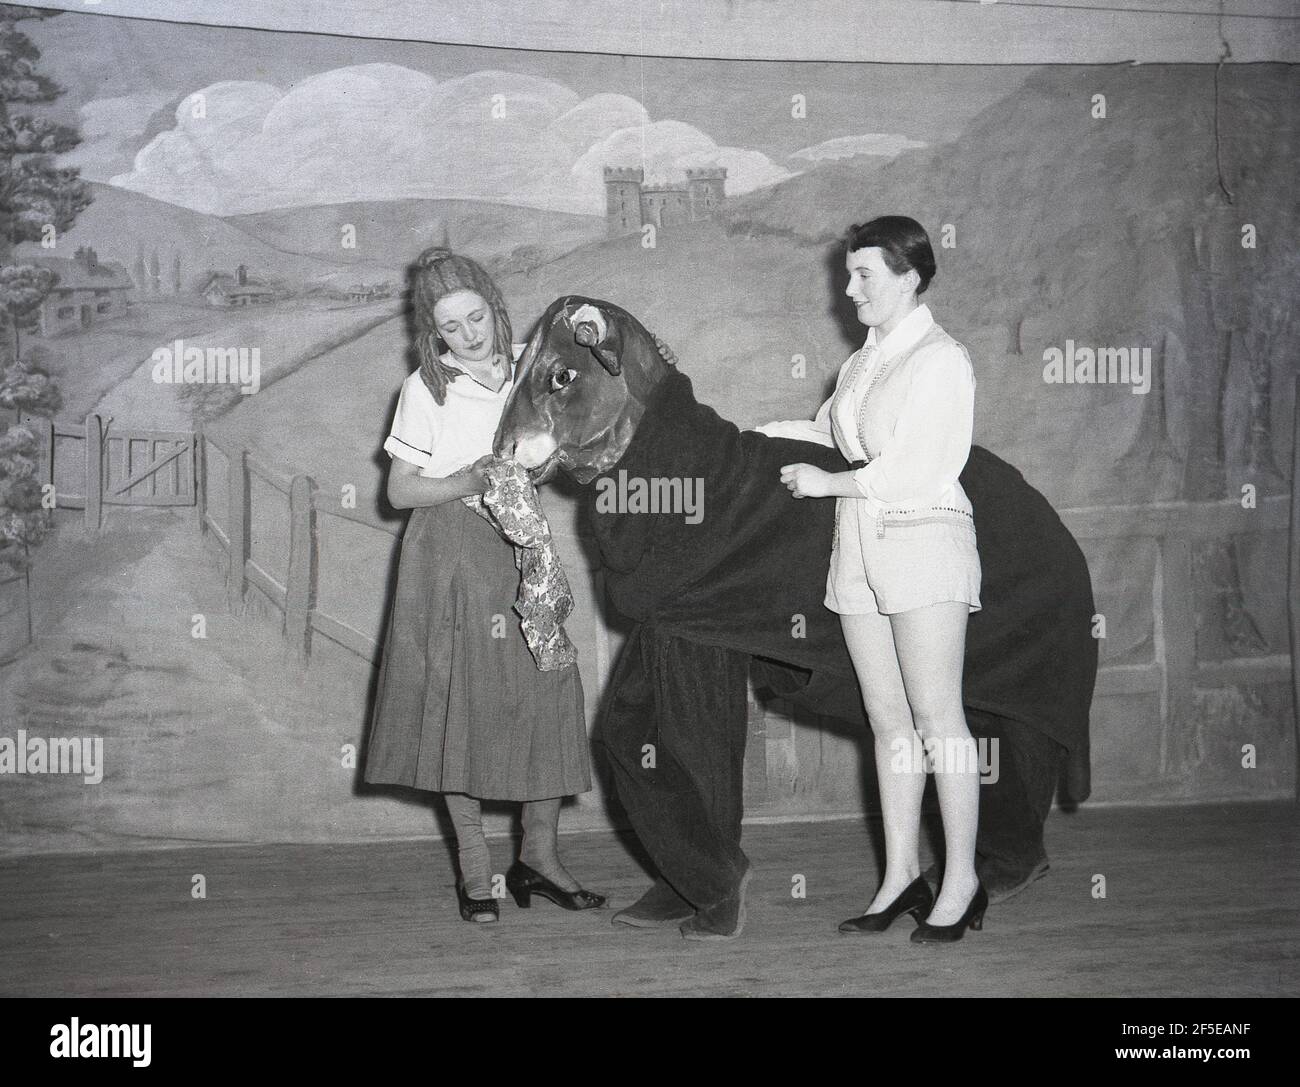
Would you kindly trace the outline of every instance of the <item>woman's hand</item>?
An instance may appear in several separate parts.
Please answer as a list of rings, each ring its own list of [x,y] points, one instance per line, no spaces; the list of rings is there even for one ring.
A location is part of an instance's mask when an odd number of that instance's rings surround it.
[[[494,455],[486,454],[469,466],[467,472],[468,478],[474,487],[473,494],[483,494],[489,486],[485,471],[486,466],[494,460]]]
[[[424,477],[419,467],[398,457],[391,458],[387,483],[387,494],[390,504],[397,509],[410,509],[434,506],[472,495],[483,493],[487,487],[484,468],[493,457],[486,455],[470,465],[466,465],[447,477]]]
[[[836,493],[834,489],[835,475],[809,464],[799,463],[781,467],[780,481],[792,492],[795,498],[814,497],[826,497]]]

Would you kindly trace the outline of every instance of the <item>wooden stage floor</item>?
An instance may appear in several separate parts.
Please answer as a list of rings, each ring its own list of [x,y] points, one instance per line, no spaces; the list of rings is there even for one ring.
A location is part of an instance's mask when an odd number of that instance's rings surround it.
[[[747,930],[731,944],[688,944],[674,931],[645,932],[610,926],[608,911],[568,913],[543,901],[524,912],[507,899],[496,926],[471,926],[455,913],[451,860],[442,842],[201,848],[117,854],[18,858],[0,862],[0,993],[7,995],[505,995],[1198,996],[1295,995],[1299,992],[1300,882],[1297,871],[1297,804],[1272,804],[1055,811],[1048,823],[1049,874],[1015,900],[990,909],[983,930],[949,947],[912,946],[906,919],[881,937],[841,937],[834,925],[864,907],[877,876],[869,829],[859,821],[749,826],[744,841],[755,866]],[[564,837],[568,866],[588,885],[627,905],[649,882],[619,835],[587,834]],[[508,842],[494,840],[494,867],[506,868]],[[206,877],[207,900],[190,897],[194,874]],[[807,877],[807,898],[791,897],[794,875]],[[1105,898],[1094,897],[1094,876],[1105,876]]]

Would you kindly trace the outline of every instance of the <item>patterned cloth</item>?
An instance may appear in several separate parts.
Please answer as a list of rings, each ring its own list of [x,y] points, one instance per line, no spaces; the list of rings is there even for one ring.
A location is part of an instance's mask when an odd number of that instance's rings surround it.
[[[462,497],[464,504],[489,522],[514,547],[516,567],[521,571],[520,589],[513,609],[520,615],[522,632],[539,670],[554,671],[576,663],[576,650],[562,625],[575,607],[571,588],[555,547],[550,528],[536,491],[524,468],[508,458],[493,458],[484,470],[489,485],[483,494]]]

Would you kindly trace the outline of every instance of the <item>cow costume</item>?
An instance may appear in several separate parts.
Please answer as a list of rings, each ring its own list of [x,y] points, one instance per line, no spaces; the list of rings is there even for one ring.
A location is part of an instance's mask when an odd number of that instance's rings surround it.
[[[806,442],[743,431],[695,400],[690,379],[660,359],[651,336],[629,313],[607,303],[569,297],[552,303],[531,340],[494,445],[499,456],[525,449],[544,430],[553,437],[545,468],[561,465],[584,484],[583,514],[598,548],[610,601],[636,623],[613,671],[596,740],[604,749],[620,803],[663,879],[630,913],[632,924],[696,915],[707,929],[710,910],[735,897],[750,867],[740,846],[744,747],[747,727],[746,680],[752,666],[757,684],[817,712],[866,723],[838,617],[823,606],[835,513],[834,502],[796,501],[779,482],[780,466],[798,461],[841,472],[847,464],[836,450]],[[981,855],[1012,867],[1041,845],[1043,746],[1067,763],[1067,795],[1081,801],[1088,793],[1088,717],[1098,655],[1089,627],[1094,610],[1086,561],[1050,505],[1009,464],[975,446],[960,480],[974,507],[985,607],[969,619],[963,696],[974,735],[1000,733],[1003,763],[1022,763],[1026,771],[1005,777],[1011,790],[992,802],[997,786],[981,788]],[[619,512],[597,502],[599,479],[701,479],[704,517],[693,524],[680,512]],[[575,422],[576,439],[563,432],[565,405],[555,403],[556,374],[620,380],[621,395],[637,405],[611,407],[613,391],[591,399],[609,418]],[[1057,762],[1046,773],[1054,786]]]

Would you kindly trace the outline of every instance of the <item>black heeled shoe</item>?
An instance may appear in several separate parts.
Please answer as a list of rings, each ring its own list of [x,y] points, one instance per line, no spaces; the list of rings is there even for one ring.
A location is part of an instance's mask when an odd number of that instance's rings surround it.
[[[499,920],[499,904],[495,898],[481,899],[470,898],[462,883],[457,882],[456,886],[460,915],[464,921],[476,923],[487,923]]]
[[[935,926],[923,920],[911,935],[911,941],[917,943],[953,942],[961,939],[967,928],[977,931],[982,930],[983,918],[988,905],[988,895],[981,881],[967,909],[959,920],[951,925]]]
[[[866,914],[844,921],[837,928],[842,933],[871,933],[884,932],[901,914],[910,913],[919,924],[933,907],[934,900],[932,891],[924,878],[918,877],[883,911]]]
[[[600,908],[606,904],[606,896],[581,889],[572,892],[564,890],[552,881],[521,861],[516,861],[506,874],[506,886],[520,908],[529,908],[531,904],[531,895],[536,894],[549,900],[565,909],[574,911]]]

